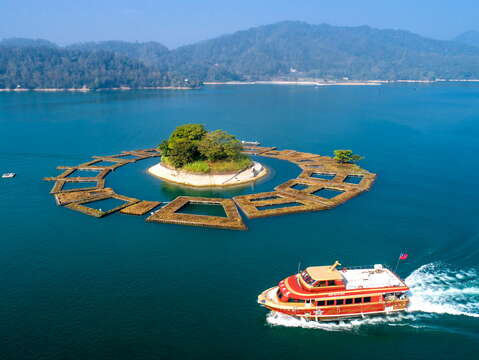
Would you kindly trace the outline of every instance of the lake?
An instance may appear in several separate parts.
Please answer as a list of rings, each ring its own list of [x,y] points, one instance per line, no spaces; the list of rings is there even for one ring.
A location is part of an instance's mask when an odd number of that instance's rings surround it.
[[[391,356],[397,359],[477,359],[479,340],[479,86],[463,84],[360,86],[323,87],[254,85],[209,87],[191,91],[141,91],[74,93],[0,93],[0,173],[17,172],[14,179],[0,179],[1,245],[0,349],[1,359],[295,359],[306,358],[383,359]],[[144,222],[145,218],[116,214],[98,219],[57,206],[49,192],[53,184],[40,179],[60,173],[55,166],[75,165],[88,161],[90,157],[155,146],[181,123],[203,123],[209,130],[220,128],[237,135],[240,139],[261,141],[262,145],[328,155],[335,149],[348,148],[366,157],[360,165],[379,175],[371,190],[332,210],[245,221],[249,229],[243,232]],[[328,265],[339,259],[346,266],[382,263],[394,265],[401,251],[407,251],[410,257],[397,268],[411,288],[411,311],[399,316],[370,318],[331,324],[306,323],[290,318],[272,315],[256,304],[257,295],[303,266]],[[269,177],[255,185],[225,190],[194,190],[165,183],[145,173],[158,159],[144,160],[119,168],[105,179],[119,194],[150,200],[169,201],[180,195],[227,197],[272,189],[301,172],[298,167],[283,160],[258,158],[273,170]]]

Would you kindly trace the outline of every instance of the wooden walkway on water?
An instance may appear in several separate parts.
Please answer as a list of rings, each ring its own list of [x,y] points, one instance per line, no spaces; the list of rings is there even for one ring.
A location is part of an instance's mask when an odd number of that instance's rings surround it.
[[[247,230],[238,208],[250,219],[296,213],[331,209],[370,189],[377,176],[353,164],[340,164],[330,157],[290,150],[279,150],[275,147],[244,145],[244,152],[249,154],[288,161],[297,165],[301,171],[297,177],[275,187],[273,191],[239,196],[228,199],[180,196],[157,210],[152,211],[163,203],[159,201],[146,201],[117,194],[114,190],[104,186],[107,175],[119,167],[148,158],[162,156],[155,148],[129,151],[107,156],[92,156],[93,160],[74,166],[58,166],[57,170],[64,170],[59,176],[43,178],[55,182],[50,192],[58,205],[95,217],[102,217],[118,212],[127,215],[141,216],[150,213],[145,221],[236,230]],[[181,209],[190,204],[209,204],[222,206],[226,216],[217,216],[181,213]],[[111,209],[103,211],[92,206],[96,201],[113,199],[122,203]],[[91,171],[93,176],[74,176],[77,171]],[[323,193],[334,194],[328,196]]]

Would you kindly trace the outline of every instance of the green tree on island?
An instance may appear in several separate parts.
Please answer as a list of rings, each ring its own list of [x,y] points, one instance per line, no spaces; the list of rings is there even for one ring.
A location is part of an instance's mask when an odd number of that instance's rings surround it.
[[[206,134],[199,143],[198,148],[199,152],[209,161],[216,161],[228,158],[237,158],[241,154],[242,146],[240,142],[232,135],[222,130],[216,130]]]
[[[243,149],[240,141],[234,136],[222,130],[218,130],[207,132],[203,125],[197,124],[186,124],[176,128],[172,133],[168,140],[164,140],[159,146],[159,149],[162,153],[162,162],[175,168],[204,173],[214,171],[220,172],[235,171],[241,170],[251,165],[252,162],[250,158],[241,152]]]
[[[198,150],[198,143],[207,133],[203,125],[199,124],[184,124],[186,125],[179,126],[173,131],[168,140],[165,140],[158,146],[163,156],[167,158],[175,168],[180,168],[185,165],[201,158],[201,156]]]
[[[354,154],[352,150],[348,150],[338,149],[339,150],[334,150],[334,158],[337,162],[342,163],[355,163],[363,159],[364,159],[364,157],[357,154]]]

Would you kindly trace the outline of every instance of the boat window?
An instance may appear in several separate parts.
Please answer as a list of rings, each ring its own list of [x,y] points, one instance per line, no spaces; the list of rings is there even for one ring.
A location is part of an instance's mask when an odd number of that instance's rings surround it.
[[[343,305],[344,303],[344,299],[340,299],[336,300],[336,305]]]
[[[325,301],[317,301],[317,306],[324,306],[325,305]]]
[[[348,304],[352,304],[353,303],[353,299],[351,298],[347,298],[349,299],[345,299],[345,303]]]
[[[299,299],[290,299],[292,298],[288,299],[288,302],[295,303],[303,303],[306,301]]]
[[[365,297],[363,300],[364,303],[368,303],[371,302],[371,297]]]
[[[327,300],[327,305],[334,305],[335,301],[333,300]]]
[[[384,296],[384,300],[386,301],[390,301],[395,300],[395,294],[393,293],[387,293],[382,296]]]
[[[326,281],[318,281],[315,286],[317,287],[321,287],[326,285]]]
[[[281,299],[283,296],[280,290],[278,290],[277,295],[278,299]]]
[[[312,279],[310,275],[305,271],[303,271],[302,274],[301,273],[303,279],[307,284],[312,285],[315,281],[316,280]]]
[[[328,280],[328,286],[334,286],[335,284],[335,280]]]
[[[355,304],[360,303],[361,303],[362,299],[363,298],[355,298],[354,301]]]

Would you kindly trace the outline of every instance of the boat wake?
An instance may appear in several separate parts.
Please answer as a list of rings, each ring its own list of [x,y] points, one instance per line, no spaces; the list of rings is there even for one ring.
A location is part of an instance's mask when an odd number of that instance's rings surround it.
[[[422,266],[413,272],[405,279],[406,283],[410,288],[410,302],[409,311],[414,312],[418,311],[430,313],[456,315],[460,315],[479,318],[479,282],[478,273],[476,269],[460,270],[455,270],[442,263],[431,263]]]
[[[412,272],[405,280],[406,284],[410,287],[410,304],[408,312],[390,315],[368,317],[337,322],[319,322],[312,320],[299,319],[288,315],[275,312],[268,313],[266,320],[269,325],[276,326],[296,327],[334,331],[345,331],[354,330],[369,325],[407,326],[417,328],[423,326],[416,321],[433,317],[439,314],[458,315],[479,318],[479,284],[478,271],[474,269],[462,270],[455,270],[442,263],[437,262],[424,265]]]
[[[271,311],[267,316],[266,320],[269,325],[276,326],[297,327],[313,329],[318,329],[328,331],[347,331],[354,330],[367,325],[390,325],[399,324],[407,320],[414,320],[414,315],[406,313],[404,314],[399,314],[369,317],[355,319],[336,322],[321,322],[296,318],[288,315]]]

